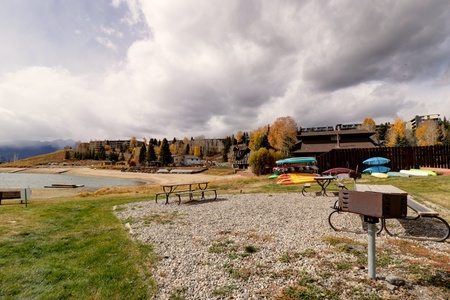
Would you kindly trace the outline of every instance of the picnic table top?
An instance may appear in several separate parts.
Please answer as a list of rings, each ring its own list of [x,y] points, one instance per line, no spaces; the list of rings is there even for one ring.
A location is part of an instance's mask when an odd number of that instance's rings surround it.
[[[207,184],[211,183],[208,181],[201,181],[199,182],[195,182],[179,183],[165,184],[161,184],[161,186],[166,187],[184,186],[189,185]]]
[[[398,194],[406,194],[408,193],[394,186],[390,185],[378,185],[360,184],[356,184],[356,190],[365,192],[368,191],[383,193]]]

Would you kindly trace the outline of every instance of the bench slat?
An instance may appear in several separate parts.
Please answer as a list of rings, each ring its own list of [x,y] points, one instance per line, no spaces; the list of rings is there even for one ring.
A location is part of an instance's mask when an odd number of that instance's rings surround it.
[[[21,197],[21,192],[19,191],[2,191],[4,192],[0,192],[0,199],[20,199]]]
[[[439,216],[439,213],[419,203],[414,200],[410,199],[407,200],[407,205],[421,216],[428,216],[430,217]]]

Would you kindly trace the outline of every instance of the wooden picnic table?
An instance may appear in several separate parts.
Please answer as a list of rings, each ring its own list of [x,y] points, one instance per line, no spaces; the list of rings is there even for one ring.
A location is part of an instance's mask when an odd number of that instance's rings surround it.
[[[327,195],[326,190],[326,189],[331,182],[331,181],[336,179],[335,178],[334,176],[317,176],[313,178],[319,185],[321,187],[321,191],[323,195]]]
[[[155,199],[157,203],[157,201],[158,195],[164,194],[166,198],[166,200],[165,204],[168,204],[170,195],[176,192],[178,193],[185,192],[192,192],[196,190],[196,189],[200,191],[204,191],[207,189],[210,182],[208,181],[201,181],[199,182],[180,183],[168,184],[163,184],[161,185],[163,192],[156,193],[156,197]],[[204,197],[203,193],[202,195],[202,199]],[[190,195],[192,198],[192,193]],[[179,189],[182,188],[184,189]]]

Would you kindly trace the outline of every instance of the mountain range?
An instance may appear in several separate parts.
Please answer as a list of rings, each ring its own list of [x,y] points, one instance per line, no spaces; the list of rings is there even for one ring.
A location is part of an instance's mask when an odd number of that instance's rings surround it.
[[[74,148],[76,142],[73,140],[65,140],[60,139],[52,141],[24,141],[4,142],[0,142],[0,162],[12,162],[17,160],[35,156],[50,153],[59,150],[63,149],[66,147]]]

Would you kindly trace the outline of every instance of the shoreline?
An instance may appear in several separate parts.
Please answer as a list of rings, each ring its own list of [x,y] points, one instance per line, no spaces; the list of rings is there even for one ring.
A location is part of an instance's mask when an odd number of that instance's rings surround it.
[[[10,168],[0,167],[0,173],[14,173],[37,174],[55,174],[81,176],[103,178],[110,178],[123,179],[143,182],[145,186],[155,186],[163,184],[199,181],[225,181],[233,179],[242,178],[242,176],[238,174],[228,175],[210,175],[202,173],[186,174],[160,174],[150,173],[128,172],[123,172],[119,170],[105,169],[98,169],[90,167],[60,167],[28,168]],[[50,189],[46,188],[32,188],[32,199],[43,199],[61,197],[73,197],[87,190],[82,188],[66,189],[68,188],[54,188]]]

